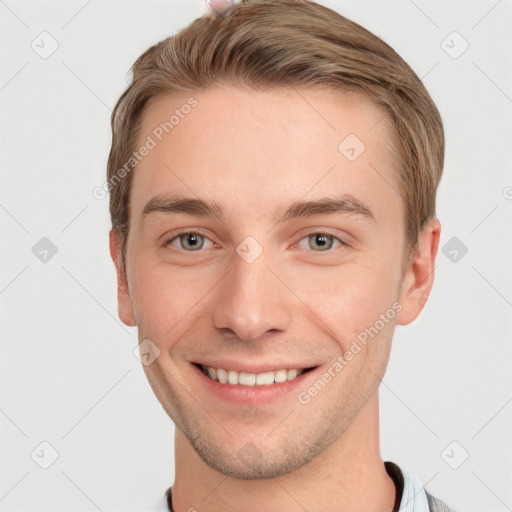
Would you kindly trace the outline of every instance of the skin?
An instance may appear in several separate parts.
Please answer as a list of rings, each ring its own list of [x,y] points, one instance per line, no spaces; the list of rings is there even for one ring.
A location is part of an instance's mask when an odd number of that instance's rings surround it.
[[[144,369],[157,398],[176,425],[173,503],[175,511],[267,511],[330,510],[340,512],[392,511],[395,489],[380,457],[378,386],[386,370],[395,326],[411,323],[421,311],[432,288],[440,231],[440,222],[434,218],[420,234],[418,249],[409,263],[405,262],[404,209],[387,149],[388,129],[378,108],[355,96],[310,89],[257,92],[231,87],[193,93],[199,104],[138,164],[133,177],[125,274],[121,265],[119,233],[112,229],[109,246],[118,274],[118,313],[125,325],[138,326],[139,340],[150,339],[160,351],[158,358]],[[352,341],[397,302],[402,308],[306,406],[298,402],[296,392],[272,402],[235,405],[217,398],[202,387],[191,361],[225,360],[250,363],[278,361],[287,367],[318,366],[304,378],[299,391],[307,390],[351,345]],[[336,194],[349,194],[370,208],[375,220],[353,213],[328,213],[280,222],[270,216],[278,204],[284,209],[294,201],[316,199]],[[178,194],[217,203],[224,211],[224,219],[179,213],[142,213],[147,202],[158,194]],[[139,135],[139,144],[193,94],[178,93],[159,96],[147,105]],[[356,134],[367,147],[352,163],[337,148],[349,133]],[[249,235],[264,249],[254,262],[248,264],[235,249]],[[193,251],[187,237],[175,238],[179,232],[199,230],[201,249]],[[247,465],[236,454],[250,442],[259,455]],[[322,248],[310,235],[327,230],[332,236]]]

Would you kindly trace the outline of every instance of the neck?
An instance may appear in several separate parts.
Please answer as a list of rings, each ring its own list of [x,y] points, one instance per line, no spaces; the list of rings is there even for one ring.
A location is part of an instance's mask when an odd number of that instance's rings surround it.
[[[175,482],[173,486],[173,507],[175,512],[181,512],[198,509],[202,512],[233,512],[241,510],[245,512],[287,512],[296,511],[298,507],[305,510],[330,510],[334,512],[392,512],[395,498],[395,486],[386,471],[380,454],[378,428],[378,395],[376,391],[358,414],[344,434],[309,463],[281,477],[271,479],[245,480],[228,477],[207,466],[197,454],[180,429],[176,428],[175,443]]]

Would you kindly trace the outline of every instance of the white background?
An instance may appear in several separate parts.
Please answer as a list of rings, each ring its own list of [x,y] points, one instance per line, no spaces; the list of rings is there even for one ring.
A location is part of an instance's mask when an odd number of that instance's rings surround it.
[[[1,152],[0,223],[2,247],[0,282],[1,343],[0,376],[0,511],[139,511],[149,509],[173,481],[173,426],[151,391],[140,364],[132,352],[137,343],[136,331],[121,324],[117,318],[114,269],[109,256],[107,200],[94,199],[92,189],[103,184],[110,139],[109,114],[126,85],[127,72],[138,55],[205,12],[203,0],[132,1],[80,0],[26,1],[0,0],[0,118]],[[434,289],[426,308],[414,324],[397,330],[389,369],[382,386],[382,448],[384,458],[411,468],[431,492],[462,512],[512,510],[512,398],[511,367],[512,271],[512,176],[511,172],[512,98],[512,1],[325,1],[321,2],[368,28],[394,47],[423,79],[444,119],[447,140],[446,167],[438,198],[438,214],[443,226],[441,248],[455,236],[469,249],[456,263],[440,252]],[[60,46],[45,60],[30,46],[46,30]],[[31,248],[43,237],[49,237],[59,252],[45,263],[38,260]],[[52,453],[45,440],[58,452],[58,458],[47,470],[39,467]],[[444,51],[459,52],[464,38],[470,47],[456,59]],[[466,452],[470,455],[457,470],[451,467],[459,464]]]

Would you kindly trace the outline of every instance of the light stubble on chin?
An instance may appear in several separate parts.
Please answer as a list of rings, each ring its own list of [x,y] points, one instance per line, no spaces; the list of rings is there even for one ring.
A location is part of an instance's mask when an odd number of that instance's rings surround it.
[[[223,426],[214,419],[215,411],[206,410],[195,400],[190,397],[173,378],[166,377],[166,372],[158,364],[153,368],[148,370],[148,378],[158,399],[179,430],[206,465],[218,472],[232,478],[250,480],[276,478],[293,472],[308,464],[342,436],[361,408],[376,389],[380,380],[377,375],[383,376],[387,362],[385,354],[378,352],[365,360],[360,372],[353,375],[354,382],[346,382],[335,403],[316,411],[314,417],[298,422],[292,413],[285,422],[286,425],[273,431],[269,428],[270,434],[260,440],[249,435],[245,440],[230,433],[230,423]],[[249,463],[238,455],[246,443],[251,443],[259,454]],[[366,387],[357,394],[352,386],[360,379],[366,379]],[[299,414],[307,411],[307,407],[297,404]]]

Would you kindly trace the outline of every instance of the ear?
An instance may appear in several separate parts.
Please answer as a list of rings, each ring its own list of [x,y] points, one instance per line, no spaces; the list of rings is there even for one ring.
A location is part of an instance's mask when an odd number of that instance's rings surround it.
[[[419,236],[418,247],[412,256],[404,272],[402,279],[399,300],[402,306],[402,310],[397,314],[397,324],[402,325],[407,325],[416,319],[422,310],[430,294],[433,285],[434,279],[435,262],[438,250],[441,228],[440,221],[436,218],[428,223]]]
[[[118,315],[121,321],[125,324],[132,327],[137,325],[133,311],[129,291],[126,275],[121,263],[121,236],[118,230],[113,228],[110,232],[109,239],[110,253],[116,269],[117,279],[117,289],[118,311]]]

